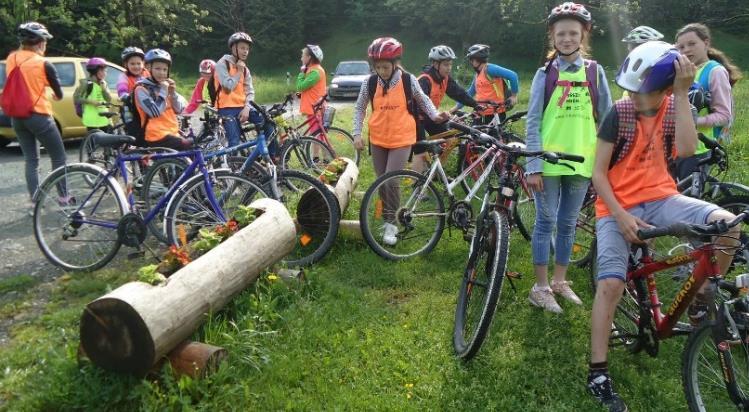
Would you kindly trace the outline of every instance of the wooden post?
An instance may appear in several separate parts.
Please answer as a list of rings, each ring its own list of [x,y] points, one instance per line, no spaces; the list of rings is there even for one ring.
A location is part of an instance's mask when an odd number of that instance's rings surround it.
[[[263,212],[253,223],[236,233],[218,246],[170,276],[165,283],[155,286],[140,282],[128,283],[87,305],[81,318],[80,333],[84,351],[96,365],[108,370],[143,375],[159,360],[192,334],[205,319],[206,315],[218,311],[226,305],[230,299],[251,284],[264,269],[279,261],[293,249],[296,234],[294,222],[285,207],[275,200],[261,199],[249,205]]]
[[[341,218],[345,213],[351,198],[357,185],[359,170],[355,162],[347,158],[342,158],[346,161],[347,165],[345,170],[338,180],[334,188],[332,189],[338,200],[341,212]]]
[[[363,239],[363,234],[362,236],[360,225],[360,221],[356,220],[341,220],[339,223],[339,235],[342,234],[359,239]]]

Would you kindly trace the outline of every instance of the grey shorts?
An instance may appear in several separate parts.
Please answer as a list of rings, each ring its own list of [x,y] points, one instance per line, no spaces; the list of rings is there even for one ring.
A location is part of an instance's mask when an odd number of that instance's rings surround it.
[[[640,204],[626,210],[631,214],[656,227],[679,222],[684,222],[696,224],[705,224],[712,213],[722,208],[705,201],[681,195],[675,195],[664,199]],[[596,221],[598,279],[615,278],[625,281],[628,264],[628,259],[630,248],[630,243],[626,241],[619,229],[617,222],[612,216],[606,216]]]

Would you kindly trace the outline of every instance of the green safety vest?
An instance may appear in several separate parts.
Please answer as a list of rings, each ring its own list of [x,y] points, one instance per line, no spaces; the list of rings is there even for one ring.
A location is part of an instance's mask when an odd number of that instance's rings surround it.
[[[542,118],[541,131],[543,150],[568,153],[584,156],[584,163],[568,162],[563,162],[573,167],[574,171],[564,166],[551,164],[545,161],[543,174],[548,176],[579,175],[589,178],[592,176],[597,139],[596,126],[592,101],[588,86],[583,84],[587,81],[585,68],[581,67],[575,74],[564,70],[559,73],[559,78]],[[569,93],[560,106],[560,99],[564,96],[566,89]],[[574,84],[568,87],[563,84],[567,82]]]
[[[109,119],[103,116],[99,115],[99,112],[103,112],[107,111],[107,106],[98,106],[90,104],[83,104],[82,122],[85,127],[105,127],[110,125]],[[88,96],[84,96],[84,99],[88,100],[99,101],[99,102],[104,101],[102,89],[98,83],[93,83],[91,92]]]
[[[720,65],[717,61],[709,60],[701,66],[697,71],[695,77],[695,82],[698,82],[703,89],[707,92],[709,91],[709,76],[713,68]],[[714,140],[718,139],[721,135],[722,129],[721,127],[708,126],[700,126],[696,129],[705,136]],[[699,155],[708,152],[709,150],[702,142],[698,140],[695,155]],[[709,108],[704,108],[697,113],[701,117],[709,114]],[[709,69],[707,73],[704,73],[705,69]],[[705,77],[703,80],[703,73]]]

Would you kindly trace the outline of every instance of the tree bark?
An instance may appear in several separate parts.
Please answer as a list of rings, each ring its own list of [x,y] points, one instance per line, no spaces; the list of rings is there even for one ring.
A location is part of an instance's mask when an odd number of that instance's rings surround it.
[[[219,311],[237,294],[253,282],[264,269],[279,261],[293,249],[296,234],[294,223],[285,207],[275,200],[260,199],[250,205],[263,212],[253,223],[236,233],[218,246],[170,276],[165,283],[155,286],[140,282],[128,283],[87,305],[81,318],[80,335],[85,352],[93,362],[104,369],[142,375],[171,350],[190,336],[209,314]]]

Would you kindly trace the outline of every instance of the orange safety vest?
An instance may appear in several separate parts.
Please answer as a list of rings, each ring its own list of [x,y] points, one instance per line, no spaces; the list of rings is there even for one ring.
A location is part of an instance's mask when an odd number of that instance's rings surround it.
[[[430,84],[430,93],[429,95],[430,99],[436,108],[440,107],[441,102],[446,94],[448,79],[444,78],[439,84],[434,80],[432,76],[426,73],[421,74],[417,80],[419,80],[425,77],[429,80]]]
[[[310,88],[301,92],[300,111],[303,114],[310,115],[314,115],[313,105],[319,101],[327,92],[326,79],[326,72],[318,63],[309,67],[310,71],[314,70],[318,72],[320,78],[316,84]]]
[[[145,140],[148,142],[152,142],[162,140],[168,135],[175,136],[179,136],[179,125],[176,113],[172,110],[171,100],[167,95],[166,102],[166,108],[162,114],[155,118],[148,118],[138,102],[137,97],[135,100],[136,107],[139,113],[141,121],[141,127],[145,127]]]
[[[505,84],[503,78],[490,79],[487,71],[488,63],[476,77],[475,84],[475,101],[490,101],[496,103],[503,103],[505,100]],[[481,112],[482,115],[491,115],[495,113],[495,109],[491,108],[488,108]],[[503,113],[507,110],[503,107],[496,109],[496,113]]]
[[[45,59],[40,55],[34,52],[26,50],[19,50],[10,54],[6,61],[6,73],[11,73],[14,68],[19,66],[29,93],[30,100],[35,102],[32,111],[37,114],[52,115],[52,109],[51,104],[46,95],[46,88],[50,86],[45,71]]]
[[[246,71],[241,75],[238,83],[232,91],[227,92],[220,84],[218,77],[218,70],[214,74],[214,84],[217,91],[216,106],[218,109],[225,108],[243,108],[246,104],[246,97],[244,84]],[[235,76],[238,70],[235,64],[228,64],[229,76]]]
[[[403,81],[401,80],[385,94],[384,89],[377,84],[373,100],[372,114],[368,122],[370,142],[374,145],[388,149],[392,149],[410,146],[416,142],[416,126],[415,119],[408,111]]]
[[[138,77],[132,75],[128,72],[125,73],[127,82],[128,82],[128,93],[132,93],[135,88],[136,85],[139,80],[150,77],[150,74],[147,69],[143,69],[140,76]]]

